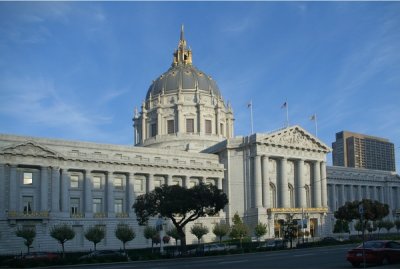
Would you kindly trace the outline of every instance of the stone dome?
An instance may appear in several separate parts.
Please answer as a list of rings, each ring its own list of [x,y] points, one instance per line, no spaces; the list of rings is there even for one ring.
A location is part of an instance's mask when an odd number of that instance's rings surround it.
[[[191,64],[185,64],[181,63],[173,66],[166,72],[157,78],[150,86],[146,95],[146,99],[156,96],[160,94],[167,94],[171,92],[183,91],[193,91],[198,90],[210,93],[217,97],[221,97],[219,89],[215,81],[209,76],[195,67]]]

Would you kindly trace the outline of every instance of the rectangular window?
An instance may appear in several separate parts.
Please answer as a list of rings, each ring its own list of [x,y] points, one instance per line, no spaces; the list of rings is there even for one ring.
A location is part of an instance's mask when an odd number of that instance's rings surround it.
[[[31,214],[33,210],[33,196],[23,196],[23,213],[26,214]]]
[[[151,125],[151,137],[153,137],[157,135],[157,125],[158,124],[154,123],[152,124]]]
[[[224,127],[223,123],[220,123],[220,134],[223,135],[224,135]]]
[[[210,120],[205,120],[205,133],[207,134],[211,134],[212,132],[212,121]]]
[[[123,211],[123,200],[121,199],[115,199],[114,202],[114,209],[115,213],[122,213]]]
[[[79,214],[80,212],[80,199],[78,198],[71,198],[70,201],[70,209],[71,209],[70,213],[73,215]]]
[[[189,133],[194,133],[194,119],[186,119],[186,132]]]
[[[32,185],[33,183],[33,174],[28,172],[24,172],[23,175],[24,176],[23,179],[23,184],[26,185]]]
[[[175,133],[174,122],[174,120],[168,120],[167,123],[167,133],[170,134],[171,134]]]
[[[144,180],[142,179],[136,179],[135,181],[135,185],[134,187],[135,191],[142,192],[144,191]]]
[[[70,178],[70,187],[73,188],[78,188],[79,186],[79,176],[75,175],[71,175]]]
[[[93,213],[101,213],[102,211],[102,199],[100,198],[94,198],[93,201]]]
[[[116,177],[115,179],[114,177],[113,184],[114,182],[114,187],[115,189],[119,189],[119,190],[123,189],[123,178],[121,177]]]
[[[96,189],[101,189],[101,177],[97,176],[95,176],[92,178],[93,182],[93,188]]]

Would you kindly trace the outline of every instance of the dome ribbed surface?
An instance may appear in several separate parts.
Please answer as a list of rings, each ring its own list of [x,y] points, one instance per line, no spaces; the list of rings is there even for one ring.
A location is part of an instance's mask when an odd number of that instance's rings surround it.
[[[182,92],[189,90],[192,91],[198,88],[199,90],[207,93],[211,91],[215,96],[221,96],[220,92],[216,83],[212,78],[192,65],[184,64],[179,64],[172,67],[166,72],[156,79],[149,88],[149,89],[146,95],[147,100],[150,96],[150,92],[152,97],[156,96],[163,92],[167,94],[171,92],[177,92],[180,88]]]

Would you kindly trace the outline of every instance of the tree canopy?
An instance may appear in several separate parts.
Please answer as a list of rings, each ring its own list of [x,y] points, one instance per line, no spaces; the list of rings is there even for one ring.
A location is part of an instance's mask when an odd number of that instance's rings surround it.
[[[54,226],[52,227],[50,231],[50,235],[55,239],[62,245],[63,257],[64,259],[65,257],[65,250],[64,246],[66,241],[72,240],[75,236],[75,232],[72,228],[72,227],[66,224],[60,224],[62,225]]]
[[[209,233],[209,229],[207,227],[197,224],[191,227],[191,233],[196,236],[196,237],[198,240],[198,244],[200,244],[200,241],[202,237],[208,233]]]
[[[123,243],[123,247],[125,254],[126,252],[126,243],[134,239],[136,235],[132,227],[131,227],[127,224],[123,223],[119,223],[115,231],[115,236]]]
[[[215,235],[219,238],[220,243],[222,242],[222,238],[229,233],[230,228],[228,224],[222,223],[216,223],[212,230]]]
[[[99,225],[94,225],[96,226],[89,227],[87,231],[86,231],[84,235],[87,240],[92,242],[94,245],[94,250],[96,250],[96,246],[100,241],[104,239],[105,235],[105,231],[104,228]]]
[[[242,241],[244,237],[248,235],[248,228],[243,222],[239,216],[238,213],[235,213],[232,220],[233,221],[233,225],[231,226],[230,237],[234,239],[239,239],[240,243],[240,247],[242,247]]]
[[[150,192],[137,197],[133,207],[140,225],[146,225],[150,217],[154,217],[158,215],[169,218],[179,233],[183,252],[186,248],[186,242],[184,230],[185,225],[201,217],[217,215],[219,211],[223,209],[228,202],[227,196],[222,191],[213,185],[201,183],[189,189],[176,185],[163,185]]]
[[[27,227],[23,226],[25,227],[19,228],[17,229],[15,233],[16,233],[16,236],[25,239],[24,243],[27,248],[28,251],[27,252],[29,253],[31,245],[33,244],[34,239],[36,236],[36,232],[34,228],[32,227]]]
[[[343,206],[339,207],[337,211],[335,211],[334,215],[336,219],[345,220],[349,222],[356,219],[361,219],[361,215],[359,212],[359,206],[362,205],[364,210],[363,218],[365,223],[369,221],[375,221],[380,220],[389,214],[389,206],[378,201],[373,201],[368,199],[364,199],[361,201],[346,202]]]

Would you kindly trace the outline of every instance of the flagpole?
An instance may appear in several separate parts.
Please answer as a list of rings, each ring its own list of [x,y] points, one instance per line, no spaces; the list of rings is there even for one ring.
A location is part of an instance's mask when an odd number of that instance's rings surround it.
[[[315,112],[315,121],[314,119],[315,123],[315,136],[318,137],[318,132],[317,119],[317,115]]]
[[[253,128],[253,108],[252,99],[250,102],[250,111],[251,125],[251,134],[252,134],[254,133]]]

